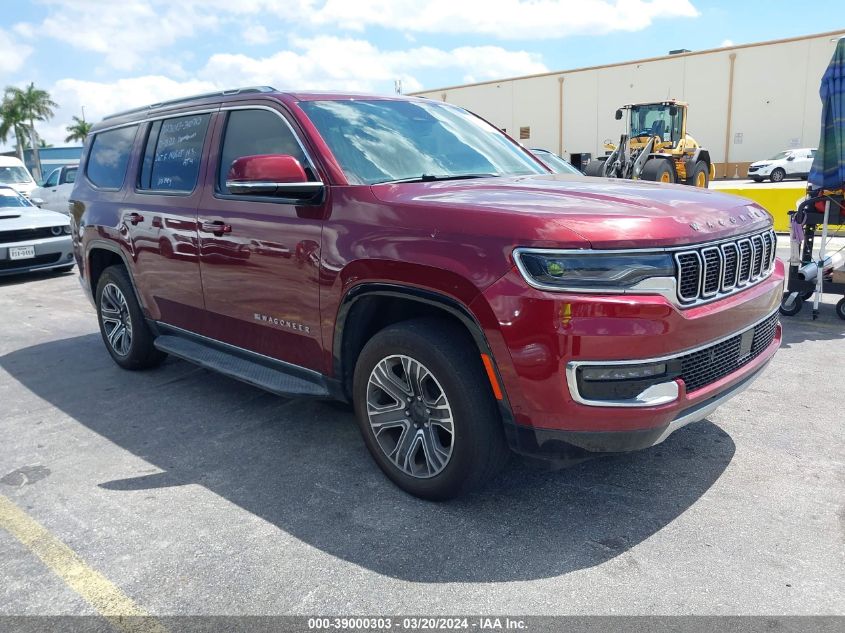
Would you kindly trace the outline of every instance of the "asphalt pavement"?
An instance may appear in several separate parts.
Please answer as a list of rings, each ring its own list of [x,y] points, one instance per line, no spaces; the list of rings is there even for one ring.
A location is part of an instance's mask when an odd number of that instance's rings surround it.
[[[819,321],[811,321],[809,309],[784,322],[785,344],[758,382],[703,422],[690,425],[653,449],[548,472],[517,460],[488,488],[454,502],[438,504],[413,499],[391,485],[368,457],[350,413],[326,403],[286,400],[172,358],[154,371],[132,373],[118,369],[104,350],[94,315],[73,274],[0,278],[0,494],[19,515],[18,532],[45,529],[40,542],[0,529],[0,615],[95,614],[97,594],[69,583],[42,542],[53,538],[70,548],[64,555],[145,612],[156,616],[194,614],[845,614],[845,323],[833,314],[836,297],[826,296]]]

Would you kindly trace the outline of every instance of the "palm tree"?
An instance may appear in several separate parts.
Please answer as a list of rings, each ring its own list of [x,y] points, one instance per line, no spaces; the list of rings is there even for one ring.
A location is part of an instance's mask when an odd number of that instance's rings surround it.
[[[26,128],[25,119],[20,110],[17,103],[5,97],[0,104],[0,142],[6,143],[10,134],[14,135],[16,143],[16,150],[19,158],[23,163],[24,157],[24,149],[26,133]]]
[[[69,135],[65,138],[65,142],[74,142],[72,141],[84,142],[92,127],[91,123],[85,121],[84,117],[80,119],[79,117],[73,116],[73,123],[65,128]]]
[[[34,176],[37,182],[41,180],[40,157],[38,149],[37,134],[35,128],[35,121],[46,121],[53,117],[53,108],[58,107],[57,103],[53,101],[47,91],[36,88],[32,82],[24,89],[13,86],[6,87],[4,100],[9,99],[19,111],[24,120],[29,122],[28,129],[30,136],[30,144],[33,149]]]

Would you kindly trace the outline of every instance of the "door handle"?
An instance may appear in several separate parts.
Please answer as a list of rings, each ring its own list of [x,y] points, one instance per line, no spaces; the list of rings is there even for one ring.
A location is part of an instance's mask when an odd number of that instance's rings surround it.
[[[135,212],[128,214],[124,219],[134,226],[143,221],[144,220],[143,216]]]
[[[204,232],[212,233],[218,236],[221,236],[232,232],[232,226],[223,222],[224,221],[217,220],[211,221],[205,220],[200,223],[200,230]]]

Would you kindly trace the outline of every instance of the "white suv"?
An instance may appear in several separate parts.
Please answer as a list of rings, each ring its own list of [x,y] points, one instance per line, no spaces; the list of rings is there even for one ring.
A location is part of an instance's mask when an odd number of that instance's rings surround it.
[[[756,182],[760,182],[768,178],[773,182],[780,182],[788,177],[805,179],[808,175],[816,152],[816,148],[802,148],[782,151],[768,160],[758,161],[751,164],[748,169],[748,177]]]

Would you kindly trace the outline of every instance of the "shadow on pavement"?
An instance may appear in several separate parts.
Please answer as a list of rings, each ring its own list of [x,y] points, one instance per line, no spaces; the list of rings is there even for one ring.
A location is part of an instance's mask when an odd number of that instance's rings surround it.
[[[782,347],[787,348],[805,341],[820,341],[845,339],[845,322],[836,315],[835,305],[829,302],[821,303],[819,307],[819,315],[817,320],[812,321],[812,300],[804,303],[802,310],[795,316],[789,317],[781,315],[781,323],[783,327],[783,338]],[[839,297],[834,298],[838,301]]]
[[[623,553],[659,531],[694,504],[722,474],[736,450],[729,435],[708,421],[692,425],[671,436],[664,444],[644,452],[587,462],[570,469],[552,472],[535,469],[515,460],[498,479],[482,491],[448,504],[434,504],[411,498],[391,485],[368,457],[351,415],[319,401],[288,401],[174,359],[152,372],[126,372],[113,365],[96,333],[28,347],[0,357],[0,365],[22,385],[106,439],[146,460],[163,472],[100,483],[117,496],[132,491],[195,483],[204,487],[314,547],[377,573],[417,582],[499,582],[551,577],[603,563]]]

